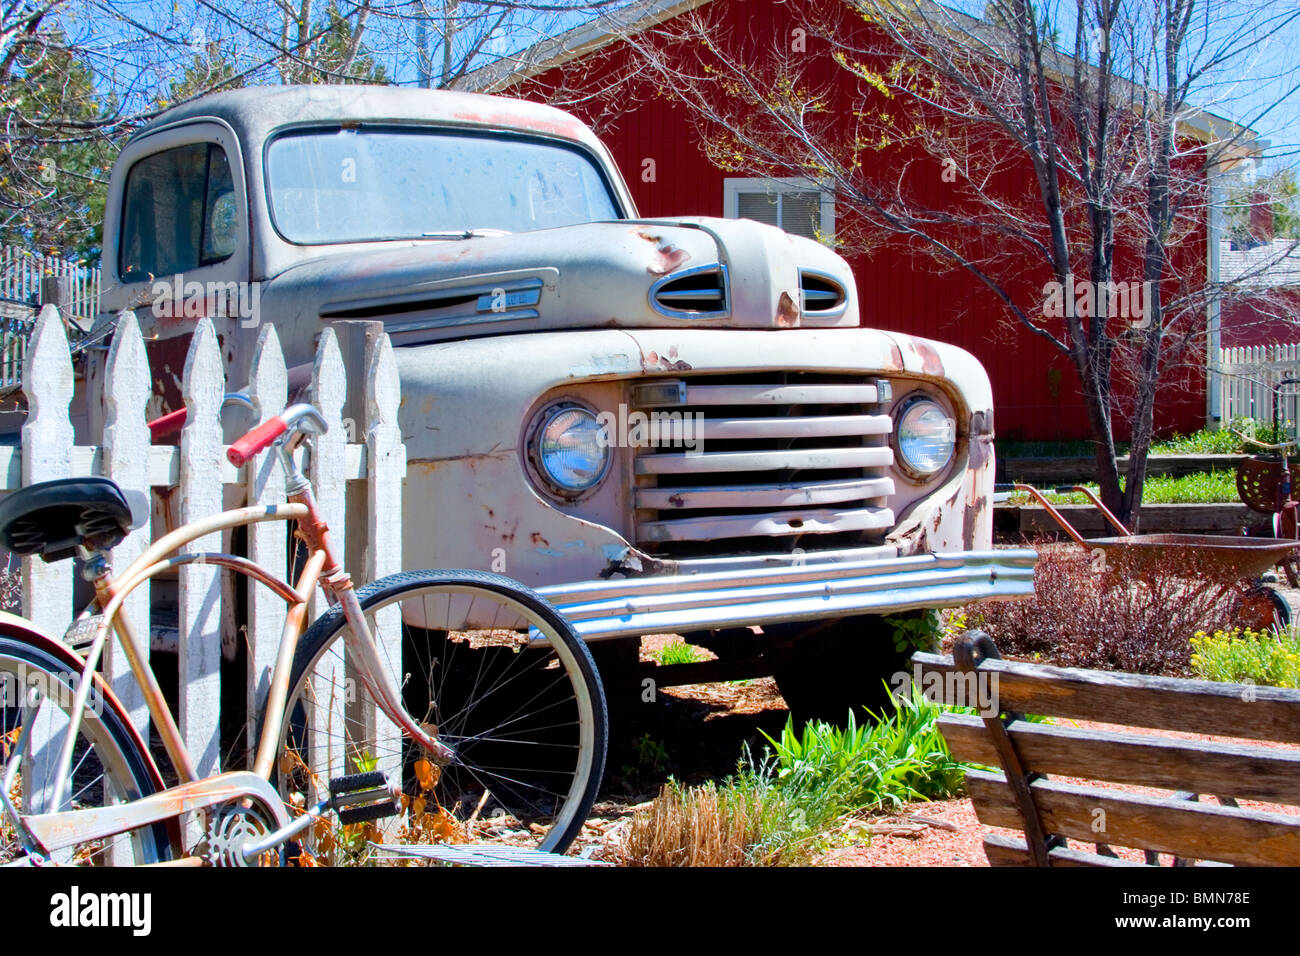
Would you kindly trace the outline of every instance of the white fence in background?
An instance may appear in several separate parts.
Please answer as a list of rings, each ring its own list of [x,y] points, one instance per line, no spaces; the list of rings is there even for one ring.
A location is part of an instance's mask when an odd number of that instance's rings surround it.
[[[69,413],[75,378],[63,321],[54,306],[45,306],[37,319],[24,365],[22,383],[29,409],[19,448],[0,447],[0,470],[6,491],[61,477],[103,474],[125,488],[154,493],[153,528],[138,528],[113,551],[113,565],[118,574],[174,521],[186,522],[214,514],[234,501],[254,505],[284,502],[284,475],[269,450],[238,470],[226,460],[226,442],[286,406],[289,377],[273,325],[263,325],[249,370],[227,372],[211,321],[198,321],[185,365],[181,392],[189,412],[177,445],[153,445],[145,413],[154,385],[135,314],[122,312],[105,362],[102,433],[91,444],[75,444]],[[309,396],[328,422],[328,433],[314,439],[307,470],[333,539],[358,583],[401,569],[400,489],[406,458],[396,427],[399,387],[391,342],[362,323],[342,323],[320,335]],[[222,649],[247,641],[246,693],[251,726],[266,694],[287,605],[266,588],[208,565],[191,564],[181,567],[175,609],[180,692],[177,719],[201,774],[219,769]],[[74,566],[71,560],[51,564],[30,557],[22,561],[23,614],[55,637],[64,633],[74,612]],[[247,533],[247,556],[281,577],[288,570],[288,528],[283,522],[251,525]],[[104,672],[142,730],[148,717],[120,647],[113,643],[106,656]],[[164,582],[158,579],[133,591],[125,606],[140,635],[149,635]],[[223,437],[222,408],[224,392],[247,388],[258,412],[227,408]],[[229,532],[196,541],[187,551],[232,551]],[[248,587],[247,621],[234,620],[234,587]]]
[[[101,278],[100,270],[52,256],[45,256],[17,246],[2,246],[0,250],[0,299],[34,308],[46,303],[41,299],[42,279],[48,276],[66,277],[69,296],[68,302],[62,304],[66,313],[86,324],[97,315]]]
[[[98,313],[101,278],[100,270],[51,256],[44,256],[16,246],[2,246],[0,250],[0,389],[16,387],[20,384],[28,344],[39,308],[46,303],[60,306],[62,316],[71,322],[74,335],[78,329],[88,329]],[[63,280],[52,285],[44,281],[52,277]],[[56,288],[58,297],[49,298]]]
[[[1226,425],[1235,418],[1244,417],[1267,423],[1272,421],[1274,386],[1284,379],[1300,379],[1300,343],[1219,349],[1218,361],[1221,421]],[[1279,421],[1300,422],[1300,387],[1292,386],[1284,390],[1278,405]]]

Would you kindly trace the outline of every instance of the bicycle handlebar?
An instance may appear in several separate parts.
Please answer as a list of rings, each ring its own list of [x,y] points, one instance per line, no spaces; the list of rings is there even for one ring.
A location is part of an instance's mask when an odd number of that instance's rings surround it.
[[[156,440],[161,437],[178,431],[185,425],[188,415],[188,409],[185,405],[175,410],[147,423],[151,433],[151,438]],[[230,404],[238,404],[252,410],[253,404],[246,392],[238,391],[224,394],[223,407]]]
[[[255,455],[268,447],[287,431],[293,430],[305,433],[324,434],[328,429],[328,425],[318,410],[312,404],[300,403],[288,407],[280,414],[259,425],[232,444],[227,452],[227,459],[238,468]]]
[[[227,459],[238,468],[258,453],[264,450],[289,428],[288,423],[281,416],[274,416],[256,427],[232,444],[227,451]]]

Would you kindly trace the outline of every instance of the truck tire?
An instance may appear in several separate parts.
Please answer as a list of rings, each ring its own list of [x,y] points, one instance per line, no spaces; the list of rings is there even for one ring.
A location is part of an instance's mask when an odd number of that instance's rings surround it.
[[[820,630],[797,634],[774,675],[778,687],[796,721],[821,720],[843,726],[851,708],[860,722],[868,714],[889,714],[890,678],[907,670],[909,653],[894,650],[893,629],[876,615],[839,620]]]

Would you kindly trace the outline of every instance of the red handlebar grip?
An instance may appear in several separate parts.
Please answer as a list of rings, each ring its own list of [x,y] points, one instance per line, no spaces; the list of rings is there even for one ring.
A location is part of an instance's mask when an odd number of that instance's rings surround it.
[[[157,438],[177,431],[184,426],[187,418],[187,408],[183,406],[176,410],[147,423],[153,438]]]
[[[227,452],[227,458],[235,467],[240,467],[255,455],[269,446],[273,441],[287,430],[287,423],[277,415],[256,427],[232,444]]]

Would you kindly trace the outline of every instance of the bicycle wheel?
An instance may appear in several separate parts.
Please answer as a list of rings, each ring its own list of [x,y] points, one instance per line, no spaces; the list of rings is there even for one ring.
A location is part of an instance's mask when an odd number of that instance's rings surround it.
[[[500,575],[475,571],[415,571],[396,574],[359,589],[358,597],[409,714],[457,753],[452,764],[438,769],[375,708],[348,670],[343,637],[347,626],[339,608],[330,609],[304,634],[294,662],[279,773],[280,789],[290,806],[315,799],[328,778],[370,769],[401,773],[403,814],[386,828],[318,830],[307,840],[310,862],[368,862],[368,843],[494,842],[561,853],[571,844],[589,813],[602,777],[607,741],[606,704],[597,672],[587,647],[555,609],[539,595]]]
[[[12,767],[17,769],[8,793],[16,808],[25,813],[52,812],[52,788],[59,771],[58,756],[66,736],[71,708],[82,663],[70,650],[0,634],[0,766],[0,786]],[[126,802],[155,793],[161,786],[128,719],[115,703],[94,692],[80,725],[72,762],[72,779],[60,809],[84,809]],[[155,862],[170,857],[170,847],[164,825],[145,826],[107,839],[98,839],[54,852],[55,862],[88,865],[124,865]],[[18,862],[25,854],[12,820],[0,810],[0,864]]]

